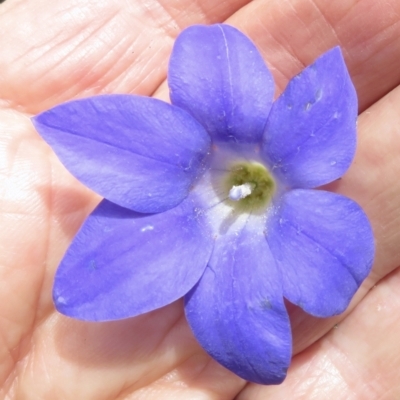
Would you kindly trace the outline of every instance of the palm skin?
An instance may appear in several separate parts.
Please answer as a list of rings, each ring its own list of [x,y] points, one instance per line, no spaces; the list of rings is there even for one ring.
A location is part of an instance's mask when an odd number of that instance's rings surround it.
[[[2,398],[27,400],[190,399],[278,400],[283,399],[396,399],[400,397],[400,231],[398,222],[400,214],[400,86],[399,62],[400,56],[400,2],[389,0],[384,3],[373,0],[272,0],[215,2],[211,0],[88,1],[8,0],[0,6],[0,372]],[[173,40],[184,27],[194,23],[212,23],[226,21],[249,35],[261,51],[275,78],[279,95],[289,79],[327,49],[340,44],[358,92],[360,104],[359,143],[354,163],[342,179],[330,185],[329,189],[346,195],[361,204],[372,221],[377,247],[374,269],[345,313],[337,317],[323,320],[308,316],[299,309],[289,305],[294,337],[294,358],[286,381],[280,386],[264,387],[246,383],[210,359],[195,341],[185,321],[181,301],[138,318],[108,323],[89,323],[70,319],[57,313],[52,303],[51,288],[55,270],[68,245],[86,216],[100,199],[74,179],[63,167],[32,127],[28,117],[66,100],[101,93],[134,93],[168,98],[164,78]]]

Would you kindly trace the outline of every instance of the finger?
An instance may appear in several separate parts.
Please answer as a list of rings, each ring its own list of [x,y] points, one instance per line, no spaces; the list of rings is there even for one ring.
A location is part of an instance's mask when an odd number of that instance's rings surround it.
[[[400,81],[398,70],[398,60],[400,56],[400,25],[398,21],[400,10],[400,3],[396,0],[388,0],[385,4],[370,0],[359,1],[343,0],[332,2],[325,0],[284,1],[273,0],[271,1],[255,1],[231,17],[228,22],[239,28],[253,39],[273,72],[278,88],[278,92],[282,91],[289,79],[298,73],[317,58],[323,52],[337,45],[341,46],[359,97],[360,110],[363,110],[394,88]]]
[[[167,374],[163,376],[155,382],[136,391],[129,398],[129,400],[157,400],[161,398],[164,400],[211,400],[234,399],[246,383],[206,355],[200,353],[189,358]]]
[[[45,398],[48,392],[66,393],[64,399],[125,399],[142,398],[147,400],[156,399],[168,399],[167,395],[171,394],[171,399],[195,399],[195,395],[210,399],[218,399],[227,389],[225,385],[229,385],[228,391],[233,397],[244,386],[245,382],[214,362],[204,353],[191,334],[183,315],[181,301],[167,307],[136,318],[96,324],[70,319],[58,314],[54,314],[40,325],[31,339],[31,350],[20,363],[18,377],[12,391],[22,399],[26,393],[34,393],[40,398]],[[180,396],[187,393],[188,397],[173,397],[174,393]],[[131,395],[138,390],[138,398]]]
[[[263,387],[256,385],[250,385],[238,396],[238,400],[297,399],[336,399],[340,400],[357,399],[394,399],[400,397],[400,348],[398,340],[400,332],[400,298],[398,289],[400,284],[400,270],[399,268],[376,286],[357,307],[350,316],[334,329],[325,337],[304,352],[294,358],[286,381],[280,386]]]
[[[38,0],[27,4],[21,1],[5,3],[0,11],[0,98],[7,100],[10,105],[26,112],[35,113],[77,96],[116,92],[145,94],[149,96],[165,77],[167,62],[174,39],[184,27],[197,23],[213,23],[222,21],[250,0],[237,0],[225,2],[179,0],[172,2],[168,1],[124,2],[116,1],[91,2],[79,1],[71,2]]]
[[[0,317],[1,346],[0,357],[0,382],[4,382],[22,354],[20,345],[29,338],[34,326],[52,310],[51,301],[51,278],[54,266],[62,252],[81,222],[92,206],[94,196],[67,173],[33,129],[27,117],[11,110],[0,110],[0,247],[0,302],[1,306]],[[57,182],[52,186],[53,178]]]

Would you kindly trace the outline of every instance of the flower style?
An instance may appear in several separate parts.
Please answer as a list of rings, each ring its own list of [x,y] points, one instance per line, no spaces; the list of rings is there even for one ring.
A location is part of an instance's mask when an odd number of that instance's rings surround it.
[[[253,43],[236,29],[227,25],[198,26],[185,29],[176,40],[169,65],[168,80],[172,105],[152,98],[133,95],[104,95],[68,102],[34,117],[34,125],[71,173],[87,186],[105,198],[86,220],[63,258],[55,277],[54,302],[60,312],[75,318],[94,321],[114,320],[135,316],[164,306],[184,296],[186,317],[198,341],[212,357],[244,379],[265,384],[280,383],[284,378],[291,359],[291,332],[284,297],[314,316],[327,317],[343,312],[370,270],[374,255],[374,240],[368,219],[356,203],[343,196],[315,188],[338,179],[348,168],[354,156],[356,143],[357,98],[339,48],[330,50],[291,80],[282,95],[273,103],[274,85],[272,76]]]

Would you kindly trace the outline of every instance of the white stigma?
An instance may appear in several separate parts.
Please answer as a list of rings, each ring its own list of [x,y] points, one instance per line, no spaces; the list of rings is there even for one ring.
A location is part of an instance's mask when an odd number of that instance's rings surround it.
[[[234,201],[238,201],[250,195],[251,194],[254,187],[254,185],[249,183],[245,183],[243,184],[238,186],[234,186],[230,189],[229,194],[229,198]]]

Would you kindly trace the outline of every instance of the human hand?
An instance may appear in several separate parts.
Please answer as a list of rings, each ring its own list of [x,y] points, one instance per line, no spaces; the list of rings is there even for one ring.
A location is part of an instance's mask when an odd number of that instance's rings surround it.
[[[400,9],[395,0],[382,5],[366,0],[357,3],[341,0],[333,6],[326,1],[232,1],[228,3],[177,1],[173,3],[149,2],[84,2],[79,0],[68,4],[38,0],[29,3],[7,0],[0,8],[0,86],[1,180],[0,233],[1,253],[0,328],[2,343],[0,356],[2,391],[5,397],[27,399],[169,399],[248,399],[375,398],[394,399],[398,393],[400,354],[397,336],[400,330],[400,300],[395,287],[399,284],[400,240],[396,220],[400,208],[397,158],[400,148],[400,97],[397,61],[400,53],[398,19]],[[67,318],[55,312],[51,298],[51,287],[55,269],[74,234],[99,199],[67,173],[48,147],[35,132],[28,117],[69,99],[101,93],[135,93],[167,98],[166,86],[162,84],[173,40],[182,28],[191,24],[220,22],[226,19],[255,41],[272,71],[280,93],[290,78],[330,47],[341,45],[360,100],[359,143],[355,161],[342,180],[330,185],[330,189],[346,195],[361,204],[372,221],[377,243],[377,254],[374,270],[359,291],[347,312],[335,318],[323,320],[310,317],[297,308],[290,307],[294,339],[294,359],[286,381],[279,387],[263,387],[246,383],[210,359],[195,341],[185,321],[181,302],[133,319],[108,323],[88,323]]]

